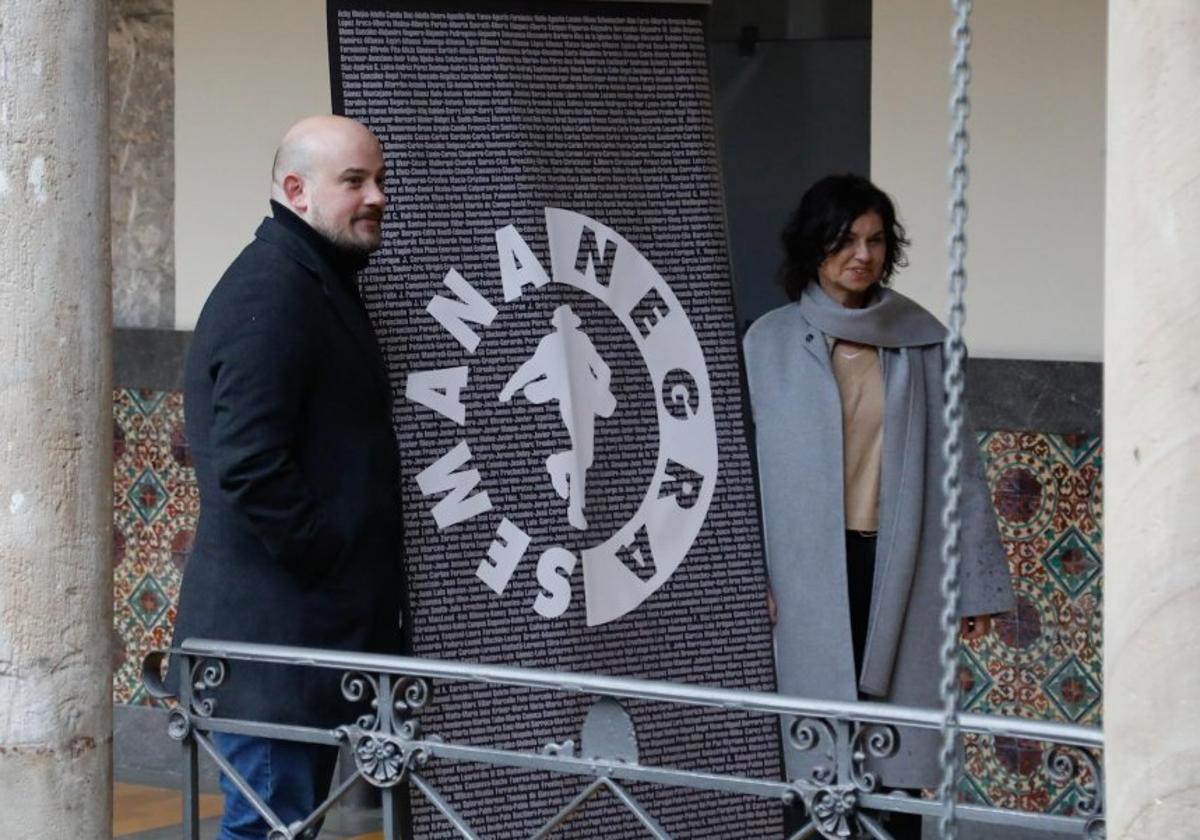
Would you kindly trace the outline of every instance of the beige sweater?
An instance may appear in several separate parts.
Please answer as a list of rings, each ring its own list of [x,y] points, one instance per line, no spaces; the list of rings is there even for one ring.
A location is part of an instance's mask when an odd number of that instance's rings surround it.
[[[844,454],[845,526],[847,530],[877,531],[879,522],[879,495],[882,445],[883,383],[879,352],[876,347],[840,340],[832,342],[831,361],[841,396]]]

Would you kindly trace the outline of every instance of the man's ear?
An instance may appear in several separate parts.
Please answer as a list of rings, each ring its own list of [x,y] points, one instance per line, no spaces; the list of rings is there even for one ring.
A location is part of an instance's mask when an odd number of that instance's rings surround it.
[[[283,191],[292,210],[301,216],[308,211],[309,197],[304,179],[296,173],[292,172],[286,175],[282,182]]]

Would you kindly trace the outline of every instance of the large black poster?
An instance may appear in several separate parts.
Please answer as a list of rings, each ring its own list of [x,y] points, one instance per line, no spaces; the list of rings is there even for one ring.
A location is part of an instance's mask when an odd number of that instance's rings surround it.
[[[388,3],[333,0],[329,20],[335,110],[367,123],[382,140],[390,171],[384,246],[362,279],[363,294],[391,369],[401,454],[414,641],[418,655],[773,690],[774,681],[754,478],[745,436],[736,333],[702,23],[694,7],[637,3]],[[768,719],[630,703],[643,762],[769,777],[778,775],[778,728]],[[424,729],[447,739],[537,750],[547,742],[575,738],[591,699],[461,686],[439,686]],[[584,785],[580,780],[436,763],[425,770],[457,809],[487,838],[526,836]],[[678,837],[769,837],[778,835],[778,807],[769,803],[633,785],[637,797]],[[637,824],[611,800],[600,800],[567,826],[566,835],[592,838],[637,836]],[[426,806],[418,808],[418,836],[451,836]]]

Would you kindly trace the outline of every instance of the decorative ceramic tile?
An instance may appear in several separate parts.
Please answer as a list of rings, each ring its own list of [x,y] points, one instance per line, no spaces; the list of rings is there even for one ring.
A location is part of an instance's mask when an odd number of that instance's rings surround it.
[[[1101,515],[1102,485],[1102,446],[1098,436],[998,432],[984,434],[979,438],[993,501],[1011,569],[1017,598],[1016,610],[996,618],[987,637],[963,645],[962,662],[965,708],[973,711],[1099,726],[1102,706],[1101,617],[1103,566]],[[1085,795],[1089,776],[1063,781],[1052,780],[1045,768],[1048,746],[1040,742],[1009,738],[968,738],[966,772],[962,788],[963,801],[986,801],[1000,807],[1071,814]],[[991,681],[982,689],[981,668]]]
[[[986,668],[982,665],[969,648],[965,647],[960,650],[960,688],[964,707],[969,708],[989,691],[994,683]]]
[[[159,515],[167,503],[168,497],[166,489],[156,475],[152,468],[147,467],[129,489],[127,500],[145,523],[152,523]]]
[[[114,702],[136,704],[147,702],[140,681],[140,662],[145,653],[169,645],[182,570],[190,547],[199,508],[199,498],[183,429],[182,395],[173,392],[118,390],[114,393],[114,532],[113,536],[114,672]]]
[[[1099,683],[1089,675],[1087,671],[1073,655],[1059,667],[1047,680],[1043,687],[1060,712],[1070,721],[1077,722],[1082,718],[1099,702],[1101,695]]]
[[[162,617],[170,605],[170,601],[152,575],[148,573],[133,591],[128,599],[129,606],[145,628],[152,630]]]
[[[1100,447],[1100,440],[1099,436],[1083,435],[1051,435],[1047,437],[1050,442],[1067,460],[1072,467],[1079,467]]]
[[[163,401],[167,396],[167,392],[154,390],[140,389],[130,389],[125,392],[129,400],[143,416],[151,416],[161,405]]]
[[[1080,594],[1100,573],[1102,566],[1101,559],[1093,548],[1073,527],[1067,531],[1047,552],[1043,559],[1044,564],[1057,581],[1074,597]]]

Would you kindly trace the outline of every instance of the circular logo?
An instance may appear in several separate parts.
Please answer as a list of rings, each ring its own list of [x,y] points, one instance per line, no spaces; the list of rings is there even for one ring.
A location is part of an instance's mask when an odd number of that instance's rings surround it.
[[[562,518],[582,539],[582,550],[551,545],[534,560],[525,557],[534,537],[517,523],[532,519],[517,507],[502,511],[495,536],[475,574],[491,591],[502,595],[519,563],[535,562],[539,591],[531,607],[546,619],[563,615],[575,595],[570,578],[581,561],[587,625],[604,624],[628,614],[664,584],[683,562],[706,518],[718,474],[718,446],[710,383],[702,347],[682,305],[660,273],[621,235],[591,218],[565,209],[545,208],[550,264],[548,272],[513,224],[495,231],[498,273],[505,306],[532,295],[548,296],[556,305],[550,317],[528,324],[530,339],[521,346],[489,348],[486,330],[500,311],[453,268],[444,279],[453,297],[436,295],[426,309],[473,358],[502,351],[509,366],[493,400],[512,409],[489,417],[520,417],[519,408],[557,411],[558,437],[546,453],[543,473],[522,478],[542,496],[551,487]],[[580,299],[564,285],[602,303],[627,333],[651,382],[658,445],[649,482],[636,488],[641,494],[634,513],[615,529],[590,541],[588,474],[596,458],[597,424],[622,420],[621,401],[652,397],[610,390],[614,364],[626,364],[628,359],[606,359],[601,350],[613,344],[588,334],[589,325],[568,301]],[[495,465],[471,461],[471,437],[512,432],[469,421],[461,396],[471,380],[470,365],[409,373],[405,397],[434,410],[464,427],[464,440],[415,477],[440,532],[495,508],[491,498],[477,486]],[[530,435],[525,445],[535,448],[553,443]]]

